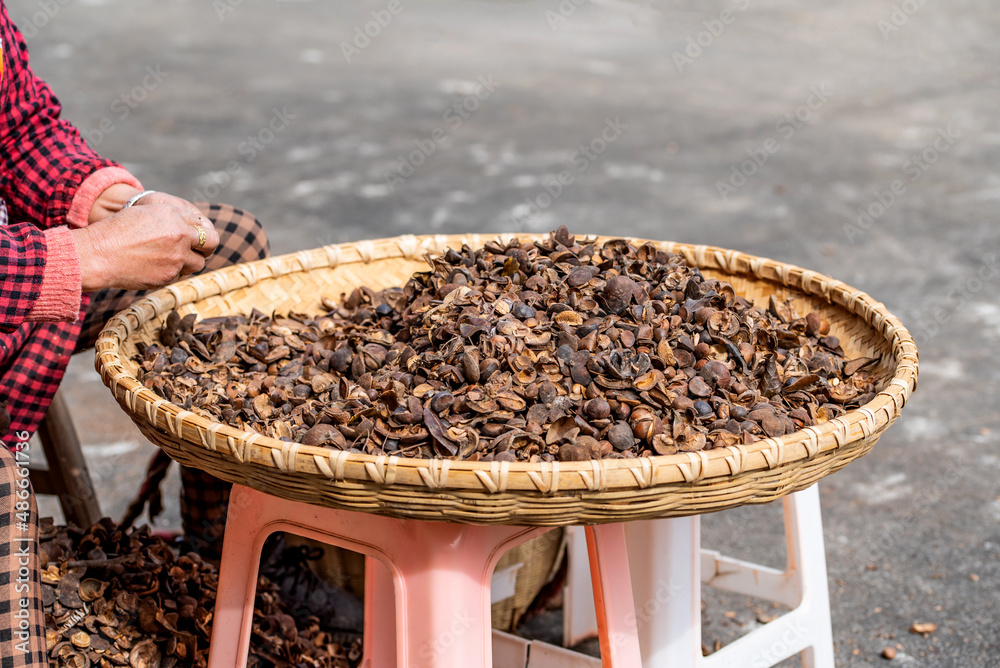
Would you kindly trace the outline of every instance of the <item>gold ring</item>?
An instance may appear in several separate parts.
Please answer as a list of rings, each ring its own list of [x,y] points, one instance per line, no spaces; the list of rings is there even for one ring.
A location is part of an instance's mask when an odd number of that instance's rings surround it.
[[[202,226],[197,226],[199,240],[195,250],[200,250],[205,244],[207,240],[207,234]]]

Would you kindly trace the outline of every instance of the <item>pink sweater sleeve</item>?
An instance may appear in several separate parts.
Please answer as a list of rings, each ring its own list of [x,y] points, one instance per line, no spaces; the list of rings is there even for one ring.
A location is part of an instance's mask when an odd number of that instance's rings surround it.
[[[27,321],[75,321],[79,316],[82,293],[82,284],[81,269],[77,250],[73,236],[68,227],[60,226],[45,230],[46,246],[46,261],[39,296],[26,318]]]
[[[46,244],[46,261],[39,296],[26,318],[29,321],[75,321],[79,316],[82,294],[82,280],[80,263],[76,245],[69,227],[60,226],[45,230]],[[124,182],[142,191],[142,184],[125,169],[118,167],[105,167],[94,172],[82,183],[75,194],[66,218],[68,225],[77,228],[88,226],[90,211],[100,194],[111,185]]]
[[[105,167],[94,172],[82,183],[75,194],[66,217],[67,222],[73,227],[87,227],[91,209],[97,199],[104,190],[113,185],[120,183],[128,184],[140,190],[144,190],[141,184],[131,173],[120,167]]]

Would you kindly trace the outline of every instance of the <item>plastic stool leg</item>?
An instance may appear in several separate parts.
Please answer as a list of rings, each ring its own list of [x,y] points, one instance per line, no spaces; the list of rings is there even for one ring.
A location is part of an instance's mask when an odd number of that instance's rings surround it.
[[[247,661],[258,570],[262,545],[270,531],[266,530],[261,501],[268,498],[239,485],[234,485],[231,493],[224,540],[216,603],[213,619],[209,668],[227,668],[231,666],[245,666]]]
[[[396,647],[395,606],[392,575],[385,565],[377,559],[368,556],[365,561],[365,582],[363,656],[361,668],[384,668],[396,665]]]
[[[638,635],[645,668],[694,668],[701,661],[701,626],[700,517],[693,516],[629,523],[626,528],[633,595],[636,599],[636,615]]]
[[[626,548],[624,528],[622,524],[607,524],[587,527],[588,549],[599,632],[602,664],[606,668],[633,668],[642,664],[635,622],[635,608],[630,584],[628,556]]]
[[[568,526],[567,531],[568,568],[566,584],[564,588],[563,621],[563,646],[571,647],[597,634],[598,626],[592,591],[592,582],[589,564],[584,556],[587,552],[587,535],[584,526]]]
[[[807,621],[809,646],[802,652],[802,668],[834,668],[834,654],[824,538],[822,528],[822,518],[818,484],[784,498],[786,534],[788,538],[788,553],[791,567],[796,567],[799,573],[802,593],[802,600],[799,607]]]
[[[701,652],[700,571],[700,518],[693,517],[631,522],[624,525],[629,557],[628,561],[635,607],[635,623],[645,667],[664,666],[669,656],[669,665],[685,666],[696,665],[684,658],[696,650],[699,657]],[[564,645],[570,646],[597,633],[598,625],[592,597],[584,595],[586,585],[591,582],[591,569],[583,557],[580,535],[571,533],[569,539],[569,572],[564,602]],[[568,527],[576,533],[580,527]]]
[[[401,666],[428,668],[488,668],[492,662],[491,642],[490,585],[494,568],[501,555],[519,544],[552,529],[518,527],[461,525],[438,522],[406,521],[404,529],[411,535],[396,541],[385,551],[395,578],[397,650]]]
[[[785,576],[792,580],[801,593],[799,601],[792,610],[724,647],[718,652],[704,659],[702,665],[708,668],[740,668],[747,665],[771,666],[797,654],[801,654],[804,668],[834,668],[831,622],[824,547],[818,489],[814,486],[784,498],[786,540],[788,545],[788,563]]]

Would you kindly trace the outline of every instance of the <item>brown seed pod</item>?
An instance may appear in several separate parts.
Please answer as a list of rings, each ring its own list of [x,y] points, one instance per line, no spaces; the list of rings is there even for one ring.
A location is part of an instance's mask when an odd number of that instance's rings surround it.
[[[688,391],[690,395],[694,397],[703,398],[711,396],[713,392],[712,389],[702,376],[695,376],[688,382]]]
[[[711,360],[704,365],[699,371],[699,375],[713,387],[727,388],[731,382],[731,374],[728,368],[723,362],[715,360]]]
[[[655,452],[660,455],[671,455],[677,453],[679,450],[677,445],[673,439],[668,434],[660,433],[654,436],[651,444]]]
[[[576,442],[570,442],[558,447],[558,456],[560,461],[585,461],[591,459],[591,450]]]
[[[599,459],[600,457],[601,446],[598,440],[590,436],[580,436],[576,442],[587,451],[587,455],[586,459]]]
[[[567,284],[574,288],[578,288],[585,285],[595,276],[599,273],[599,268],[592,266],[582,266],[573,270],[568,276],[566,280]]]
[[[713,335],[722,336],[728,339],[733,337],[738,333],[740,325],[739,318],[733,312],[726,310],[720,310],[711,314],[706,323],[708,329]]]
[[[133,668],[154,668],[159,665],[161,658],[161,653],[154,643],[152,639],[147,639],[139,642],[133,646],[129,654],[129,665]]]
[[[480,378],[480,368],[476,356],[468,352],[465,352],[462,357],[462,368],[466,381],[474,384],[479,382]]]
[[[322,423],[318,423],[303,434],[301,441],[304,445],[335,447],[339,449],[346,449],[347,443],[343,435],[337,428],[330,424]]]
[[[79,609],[83,607],[83,601],[80,597],[79,591],[80,581],[80,573],[77,571],[72,571],[61,575],[57,589],[58,602],[67,608],[74,609]]]
[[[614,314],[618,314],[626,309],[636,294],[638,286],[632,279],[626,276],[617,275],[609,278],[602,292],[604,303],[608,311]]]
[[[633,434],[637,438],[647,443],[651,443],[654,436],[662,431],[662,420],[650,409],[645,407],[641,407],[634,410],[631,415],[630,422]]]
[[[584,405],[584,412],[588,418],[600,420],[608,418],[612,412],[606,399],[599,397],[587,401]]]
[[[79,596],[82,601],[87,602],[93,601],[101,597],[109,583],[92,578],[88,578],[81,581],[79,587]]]
[[[378,291],[361,286],[338,299],[322,299],[323,311],[313,315],[252,313],[204,319],[169,313],[159,342],[144,346],[136,357],[144,386],[177,404],[241,429],[250,429],[274,438],[381,455],[492,460],[551,461],[561,457],[560,446],[582,435],[605,440],[587,456],[629,457],[703,447],[723,447],[829,420],[869,400],[877,390],[870,377],[880,360],[844,360],[841,345],[818,310],[800,318],[791,301],[772,300],[759,309],[727,283],[704,275],[678,255],[617,239],[602,243],[561,229],[543,240],[498,240],[477,248],[452,249],[431,258],[431,270],[413,274],[405,286]],[[505,427],[518,435],[518,447],[499,449]],[[774,417],[748,418],[761,402],[773,408]],[[582,454],[568,447],[565,458]],[[560,437],[542,445],[551,433]]]
[[[633,431],[629,424],[623,421],[619,421],[612,425],[608,432],[607,439],[617,451],[623,451],[632,448],[635,442]]]
[[[570,327],[577,327],[583,324],[583,317],[575,311],[570,310],[557,313],[553,319],[556,323]]]

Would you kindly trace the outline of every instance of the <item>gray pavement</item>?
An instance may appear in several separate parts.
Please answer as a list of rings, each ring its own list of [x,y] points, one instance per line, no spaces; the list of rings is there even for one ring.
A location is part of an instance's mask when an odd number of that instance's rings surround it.
[[[106,155],[125,163],[147,186],[194,199],[199,193],[249,208],[266,221],[276,253],[331,243],[404,233],[547,230],[565,222],[573,231],[626,234],[726,246],[815,269],[858,287],[882,301],[916,333],[921,352],[921,385],[902,417],[870,455],[821,483],[838,666],[1000,666],[1000,632],[994,612],[1000,593],[1000,508],[996,355],[1000,332],[995,213],[1000,196],[1000,124],[997,120],[1000,12],[987,0],[661,2],[456,2],[403,0],[387,21],[388,0],[356,3],[247,1],[19,0],[7,3],[12,16],[28,33],[35,68],[62,97],[66,113]],[[107,512],[119,517],[151,452],[81,356],[73,362],[66,385]],[[706,543],[728,552],[780,563],[784,551],[777,507],[705,518]],[[751,628],[756,602],[709,596],[707,643]],[[545,182],[569,165],[573,181],[547,204]],[[915,620],[939,624],[929,639],[906,632]],[[165,526],[177,526],[176,500],[171,496]],[[879,657],[884,646],[902,647],[892,663]]]

